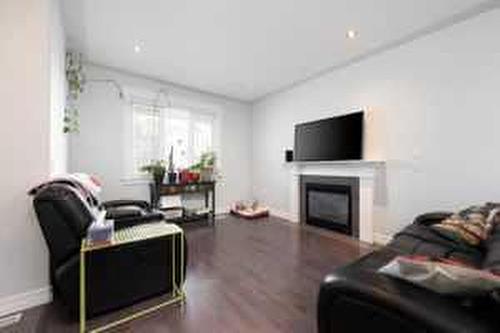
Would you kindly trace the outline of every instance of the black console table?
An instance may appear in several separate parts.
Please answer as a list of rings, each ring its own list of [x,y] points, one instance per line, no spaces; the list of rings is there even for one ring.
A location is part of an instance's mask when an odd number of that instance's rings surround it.
[[[167,184],[168,183],[157,185],[150,182],[150,192],[151,206],[161,210],[182,209],[182,216],[179,222],[184,222],[203,219],[210,219],[214,222],[215,212],[215,188],[216,182],[210,182],[181,183]],[[174,207],[164,208],[160,207],[160,198],[164,196],[181,195],[191,193],[203,193],[204,195],[206,211],[202,214],[188,215],[183,207]]]

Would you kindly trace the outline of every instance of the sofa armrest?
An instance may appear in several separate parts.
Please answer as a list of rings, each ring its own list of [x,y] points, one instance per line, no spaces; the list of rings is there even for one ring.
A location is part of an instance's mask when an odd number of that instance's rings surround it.
[[[433,224],[438,223],[452,215],[454,213],[443,211],[437,211],[435,212],[430,212],[419,215],[414,219],[413,223],[415,224],[424,225],[428,226]]]
[[[110,201],[106,201],[102,203],[102,206],[107,209],[110,208],[115,208],[127,206],[135,206],[146,210],[150,210],[151,208],[150,204],[146,201],[142,200],[112,200]]]
[[[401,331],[414,332],[493,332],[492,323],[485,322],[476,317],[463,306],[459,305],[456,301],[410,283],[374,272],[346,268],[327,276],[321,286],[318,303],[318,333],[349,332],[364,331],[369,327],[370,331],[395,332]]]

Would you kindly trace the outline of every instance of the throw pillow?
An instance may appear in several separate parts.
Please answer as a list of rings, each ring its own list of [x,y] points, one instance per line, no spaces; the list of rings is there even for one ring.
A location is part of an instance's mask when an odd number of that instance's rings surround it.
[[[486,240],[494,226],[499,220],[500,205],[491,203],[481,206],[473,206],[454,214],[440,222],[431,226],[435,230],[443,235],[473,246],[477,246]]]
[[[388,275],[402,279],[425,288],[444,294],[458,296],[476,296],[488,294],[500,289],[500,275],[484,270],[476,269],[470,266],[455,260],[436,258],[421,256],[398,256],[386,265],[379,269],[379,272]]]

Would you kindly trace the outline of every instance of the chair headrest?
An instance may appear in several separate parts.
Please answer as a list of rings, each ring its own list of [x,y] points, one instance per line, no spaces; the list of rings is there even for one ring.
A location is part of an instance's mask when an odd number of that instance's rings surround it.
[[[42,214],[38,214],[40,224],[53,224],[55,216],[54,214],[58,214],[61,218],[60,222],[64,222],[72,231],[73,234],[78,238],[85,236],[88,227],[95,219],[96,209],[88,205],[86,201],[82,198],[80,193],[71,186],[61,183],[54,183],[46,186],[37,191],[34,197],[34,205],[37,213],[42,213],[41,209],[45,209],[46,204],[50,204],[50,209],[48,215]]]
[[[28,194],[34,196],[41,190],[48,186],[56,184],[63,184],[67,186],[71,187],[78,191],[80,195],[87,204],[91,206],[100,206],[100,201],[99,194],[101,191],[101,185],[99,181],[95,177],[82,173],[74,173],[65,175],[53,177],[47,181],[45,181],[29,190]]]

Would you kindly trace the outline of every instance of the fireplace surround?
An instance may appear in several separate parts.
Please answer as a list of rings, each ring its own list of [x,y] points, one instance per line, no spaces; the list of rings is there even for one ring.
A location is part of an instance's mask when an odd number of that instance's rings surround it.
[[[383,184],[385,165],[384,161],[364,160],[357,160],[355,161],[335,161],[313,162],[294,162],[290,164],[290,172],[289,213],[283,216],[293,222],[301,222],[301,208],[300,210],[301,184],[300,179],[305,176],[313,176],[350,178],[358,178],[358,189],[357,193],[358,199],[358,238],[363,242],[373,243],[374,239],[374,200],[376,191],[382,191],[381,183]],[[355,203],[354,202],[351,195],[351,204]],[[380,196],[384,192],[378,192]]]
[[[303,223],[343,233],[358,238],[359,236],[359,178],[354,177],[321,176],[313,175],[300,175],[300,222]]]

